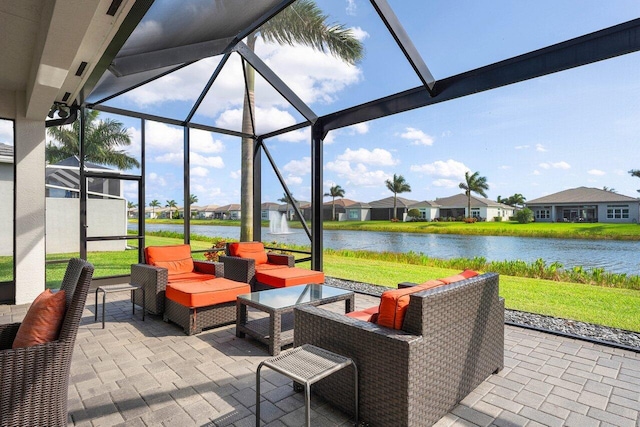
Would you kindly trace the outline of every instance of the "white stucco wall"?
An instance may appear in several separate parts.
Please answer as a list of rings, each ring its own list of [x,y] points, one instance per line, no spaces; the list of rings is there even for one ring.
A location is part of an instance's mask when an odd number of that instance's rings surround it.
[[[13,178],[13,163],[5,163],[0,160],[0,199],[3,203],[0,203],[0,216],[3,220],[5,225],[0,228],[0,256],[13,256]]]
[[[46,198],[47,215],[46,220],[46,235],[47,241],[46,250],[48,254],[55,253],[61,253],[78,252],[80,239],[79,232],[80,217],[79,210],[79,199],[63,198]],[[87,237],[108,236],[119,236],[127,234],[126,201],[117,199],[106,200],[102,199],[87,199]],[[110,241],[88,242],[88,251],[121,251],[126,249],[126,241]]]

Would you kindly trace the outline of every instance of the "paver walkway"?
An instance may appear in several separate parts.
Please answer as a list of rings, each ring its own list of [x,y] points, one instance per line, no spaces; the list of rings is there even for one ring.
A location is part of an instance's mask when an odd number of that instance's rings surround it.
[[[88,426],[254,426],[255,374],[258,364],[268,356],[265,346],[249,339],[237,339],[232,325],[210,330],[188,338],[178,326],[165,323],[158,316],[148,316],[143,323],[138,311],[133,318],[127,293],[109,295],[107,302],[107,324],[104,330],[94,320],[93,294],[89,296],[78,338],[72,366],[69,399],[69,425]],[[505,369],[484,382],[450,413],[438,422],[437,426],[617,426],[637,427],[640,408],[640,354],[509,326],[505,326]],[[263,425],[275,427],[304,425],[303,395],[293,392],[288,379],[266,369],[262,376],[262,407]],[[315,397],[312,401],[312,422],[314,426],[349,426],[349,417],[333,409]],[[0,322],[19,321],[27,309],[23,306],[0,306]],[[376,298],[357,294],[356,310],[377,304]],[[335,309],[345,309],[340,302]]]

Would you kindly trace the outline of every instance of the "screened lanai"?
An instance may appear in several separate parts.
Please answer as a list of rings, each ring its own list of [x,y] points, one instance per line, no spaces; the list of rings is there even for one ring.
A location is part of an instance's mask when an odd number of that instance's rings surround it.
[[[184,128],[184,200],[191,194],[189,158],[190,130],[199,130],[234,137],[239,145],[242,138],[253,141],[253,164],[242,164],[253,169],[253,203],[243,200],[243,213],[252,210],[254,240],[260,240],[262,168],[271,169],[288,197],[292,196],[280,164],[270,150],[270,140],[285,135],[307,132],[309,145],[311,220],[309,225],[297,211],[311,243],[312,269],[322,269],[323,141],[329,132],[354,126],[392,115],[429,106],[640,50],[640,20],[636,19],[606,27],[605,23],[617,18],[603,18],[602,29],[573,25],[568,29],[553,28],[550,36],[537,38],[523,37],[523,51],[491,51],[479,56],[468,51],[465,59],[430,56],[430,43],[446,43],[445,39],[436,33],[438,25],[426,30],[427,38],[415,28],[404,28],[402,16],[412,13],[426,13],[421,2],[372,1],[359,7],[378,17],[376,32],[384,42],[385,50],[364,61],[363,67],[384,67],[400,78],[386,77],[385,86],[379,81],[366,81],[354,97],[357,105],[346,105],[342,102],[320,102],[322,94],[297,93],[298,77],[278,63],[276,55],[295,55],[300,46],[291,47],[286,42],[248,47],[247,36],[264,31],[262,27],[284,10],[293,25],[305,25],[294,1],[138,2],[93,74],[77,102],[78,107]],[[147,92],[163,98],[162,92],[177,91],[171,84],[175,76],[195,76],[188,87],[178,89],[184,96],[166,96],[164,101],[137,106],[130,101],[132,95]],[[255,107],[244,124],[239,112],[246,88],[255,84]],[[139,182],[140,205],[144,205],[144,165],[140,172],[129,178]],[[185,209],[185,237],[190,235],[189,205]],[[245,79],[248,68],[256,69],[255,83]],[[320,9],[332,10],[331,2],[318,1]],[[138,238],[143,240],[145,223],[141,221]],[[272,114],[285,114],[286,120],[275,120]],[[367,39],[362,39],[366,56],[368,51]],[[463,43],[457,51],[465,53]],[[336,60],[329,53],[326,60]]]

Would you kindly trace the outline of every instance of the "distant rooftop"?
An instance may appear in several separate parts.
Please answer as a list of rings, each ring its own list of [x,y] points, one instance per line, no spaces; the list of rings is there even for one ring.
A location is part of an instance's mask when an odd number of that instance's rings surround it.
[[[602,189],[586,187],[577,187],[579,188],[568,189],[539,198],[527,201],[526,205],[538,204],[583,203],[604,203],[627,202],[636,202],[638,199]]]

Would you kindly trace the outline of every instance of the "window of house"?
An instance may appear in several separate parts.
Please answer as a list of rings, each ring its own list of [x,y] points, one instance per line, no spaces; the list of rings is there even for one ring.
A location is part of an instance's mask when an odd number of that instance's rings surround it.
[[[550,210],[546,209],[535,210],[535,218],[538,219],[549,219],[550,217]]]
[[[358,211],[354,209],[348,211],[349,213],[349,219],[358,219]]]
[[[480,216],[480,209],[478,208],[472,208],[471,211],[471,216],[475,218],[479,218]]]
[[[629,205],[607,205],[607,219],[629,219]]]

